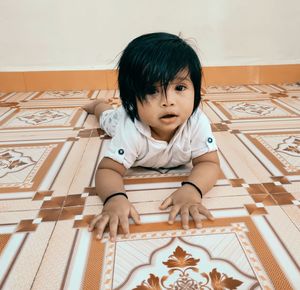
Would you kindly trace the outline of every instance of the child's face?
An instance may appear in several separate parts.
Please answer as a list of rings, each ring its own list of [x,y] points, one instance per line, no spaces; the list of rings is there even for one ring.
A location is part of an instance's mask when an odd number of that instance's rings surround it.
[[[187,120],[192,114],[194,103],[194,86],[186,70],[180,72],[173,81],[169,83],[165,95],[164,89],[160,85],[154,86],[153,91],[147,95],[147,101],[142,103],[137,100],[137,107],[140,120],[144,123],[150,126],[152,137],[159,140],[170,141],[177,128]]]

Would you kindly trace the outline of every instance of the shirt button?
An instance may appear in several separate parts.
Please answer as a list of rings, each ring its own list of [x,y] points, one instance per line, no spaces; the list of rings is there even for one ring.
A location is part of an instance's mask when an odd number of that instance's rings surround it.
[[[118,152],[121,156],[122,155],[124,154],[124,150],[123,149],[119,149]]]
[[[213,140],[210,136],[208,139],[208,143],[212,143],[213,141]]]

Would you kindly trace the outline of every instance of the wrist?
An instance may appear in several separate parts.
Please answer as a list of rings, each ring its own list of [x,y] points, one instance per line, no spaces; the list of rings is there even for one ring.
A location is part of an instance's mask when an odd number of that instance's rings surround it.
[[[114,193],[110,195],[107,197],[106,198],[103,203],[103,207],[109,200],[116,198],[114,197],[122,196],[126,198],[127,199],[128,199],[128,195],[127,197],[126,193],[122,192],[116,192],[118,193]]]
[[[192,182],[188,181],[185,181],[180,184],[183,186],[189,185],[189,186],[194,188],[198,193],[200,196],[202,200],[203,196],[201,189],[200,189],[197,185]]]

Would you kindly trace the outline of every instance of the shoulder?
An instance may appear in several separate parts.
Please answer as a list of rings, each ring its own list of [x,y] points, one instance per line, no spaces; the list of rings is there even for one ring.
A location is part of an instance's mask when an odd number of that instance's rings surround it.
[[[196,129],[196,130],[208,128],[210,131],[211,125],[210,127],[210,122],[208,118],[204,112],[199,108],[193,113],[194,114],[190,117],[189,121],[192,131]]]
[[[195,121],[204,120],[208,120],[208,118],[204,112],[199,108],[197,108],[194,113],[191,117],[191,119]]]
[[[118,112],[119,116],[119,122],[116,129],[115,134],[111,139],[109,147],[104,156],[112,159],[122,164],[127,168],[130,168],[135,161],[138,156],[142,146],[142,139],[141,135],[137,129],[135,125],[126,113],[124,109],[120,108]]]
[[[136,126],[135,122],[132,121],[128,115],[123,107],[119,107],[121,108],[118,108],[118,113],[120,117],[119,119],[119,123],[117,128],[116,135],[118,135],[126,140],[126,142],[128,142],[137,141],[140,137],[141,134],[140,133]]]

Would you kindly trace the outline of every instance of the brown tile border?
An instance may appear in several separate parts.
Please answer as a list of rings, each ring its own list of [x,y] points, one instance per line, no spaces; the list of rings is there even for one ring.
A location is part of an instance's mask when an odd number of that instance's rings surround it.
[[[0,237],[0,256],[2,252],[2,251],[5,247],[11,237],[11,234],[1,234]]]
[[[56,90],[111,89],[117,89],[117,70],[85,70],[83,71],[46,71],[24,72],[0,72],[0,91],[4,92],[19,91],[35,91]],[[203,67],[204,75],[204,86],[217,85],[257,84],[276,83],[290,83],[300,81],[300,64],[288,64],[284,65],[272,65],[250,66],[230,66],[208,67]]]

